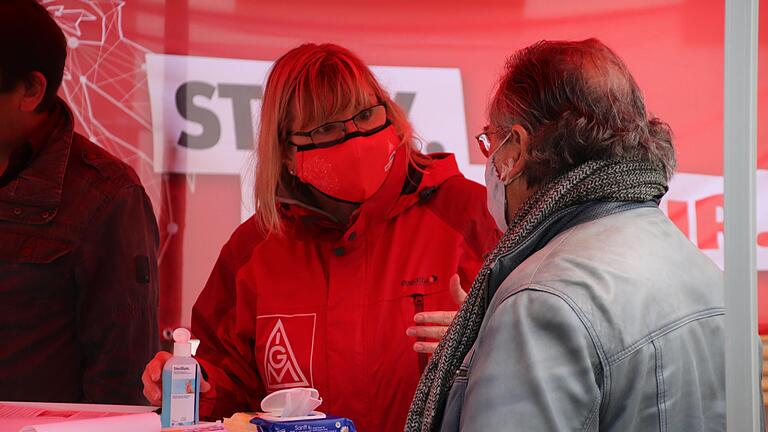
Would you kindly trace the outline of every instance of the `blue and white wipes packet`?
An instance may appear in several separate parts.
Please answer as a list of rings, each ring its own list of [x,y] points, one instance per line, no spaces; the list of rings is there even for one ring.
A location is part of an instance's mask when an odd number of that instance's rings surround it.
[[[315,388],[292,388],[277,391],[265,396],[261,402],[262,413],[255,413],[255,417],[250,419],[250,424],[256,426],[256,430],[261,432],[357,432],[354,424],[350,419],[341,417],[329,416],[324,413],[314,410],[322,404],[322,399]]]
[[[251,423],[257,426],[259,432],[357,432],[352,420],[343,417],[327,416],[325,418],[319,419],[311,419],[291,421],[271,421],[256,417],[251,420]]]

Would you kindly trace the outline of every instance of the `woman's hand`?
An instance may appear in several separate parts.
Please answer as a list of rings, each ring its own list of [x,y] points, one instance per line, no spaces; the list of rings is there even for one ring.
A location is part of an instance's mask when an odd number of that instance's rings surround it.
[[[430,312],[421,312],[414,315],[414,322],[418,324],[424,324],[419,326],[412,326],[407,329],[406,334],[413,337],[424,338],[437,341],[438,342],[419,341],[415,343],[413,347],[414,351],[421,353],[434,353],[439,341],[445,334],[456,313],[455,311],[432,311]],[[455,274],[449,281],[449,291],[459,307],[462,305],[467,295],[465,291],[461,287],[459,275]]]
[[[168,352],[162,351],[157,353],[153,359],[147,364],[141,378],[142,382],[144,386],[143,393],[146,399],[154,406],[161,406],[162,402],[162,371],[165,364],[173,355]],[[211,386],[205,379],[201,379],[200,392],[206,392],[210,390]]]

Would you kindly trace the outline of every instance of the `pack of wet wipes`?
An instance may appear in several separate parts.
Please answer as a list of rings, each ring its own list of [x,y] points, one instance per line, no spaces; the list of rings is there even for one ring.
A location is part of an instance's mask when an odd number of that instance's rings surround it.
[[[265,397],[261,403],[262,412],[253,414],[239,413],[224,421],[228,431],[239,432],[355,432],[356,430],[353,422],[349,419],[341,417],[330,416],[314,410],[322,404],[322,399],[316,389],[310,388],[293,388],[275,392]]]
[[[256,426],[258,432],[356,432],[355,426],[351,420],[346,418],[331,416],[325,416],[324,418],[318,419],[311,419],[288,421],[270,421],[260,417],[256,417],[251,420],[251,424]]]

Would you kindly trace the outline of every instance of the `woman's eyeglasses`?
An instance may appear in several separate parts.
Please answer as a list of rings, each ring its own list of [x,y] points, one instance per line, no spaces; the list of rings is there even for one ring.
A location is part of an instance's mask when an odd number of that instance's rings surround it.
[[[380,131],[389,125],[386,109],[384,104],[377,104],[359,112],[349,119],[332,122],[324,124],[307,132],[289,132],[289,135],[308,137],[312,140],[310,144],[297,144],[290,141],[287,143],[296,147],[298,151],[304,151],[319,148],[325,148],[330,147],[342,142],[355,135],[368,135]],[[351,121],[355,126],[356,130],[350,133],[347,130],[347,125]]]

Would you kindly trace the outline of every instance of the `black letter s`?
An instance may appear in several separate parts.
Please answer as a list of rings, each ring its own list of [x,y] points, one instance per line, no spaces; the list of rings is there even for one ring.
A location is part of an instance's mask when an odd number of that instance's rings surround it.
[[[183,84],[176,90],[176,106],[180,115],[187,120],[199,123],[202,127],[202,133],[199,135],[191,135],[184,131],[182,131],[178,139],[178,144],[184,147],[195,149],[206,149],[214,146],[218,143],[221,133],[221,126],[218,117],[214,112],[202,107],[193,104],[194,96],[203,96],[209,99],[212,97],[215,91],[215,87],[207,83],[199,81],[192,81]]]

